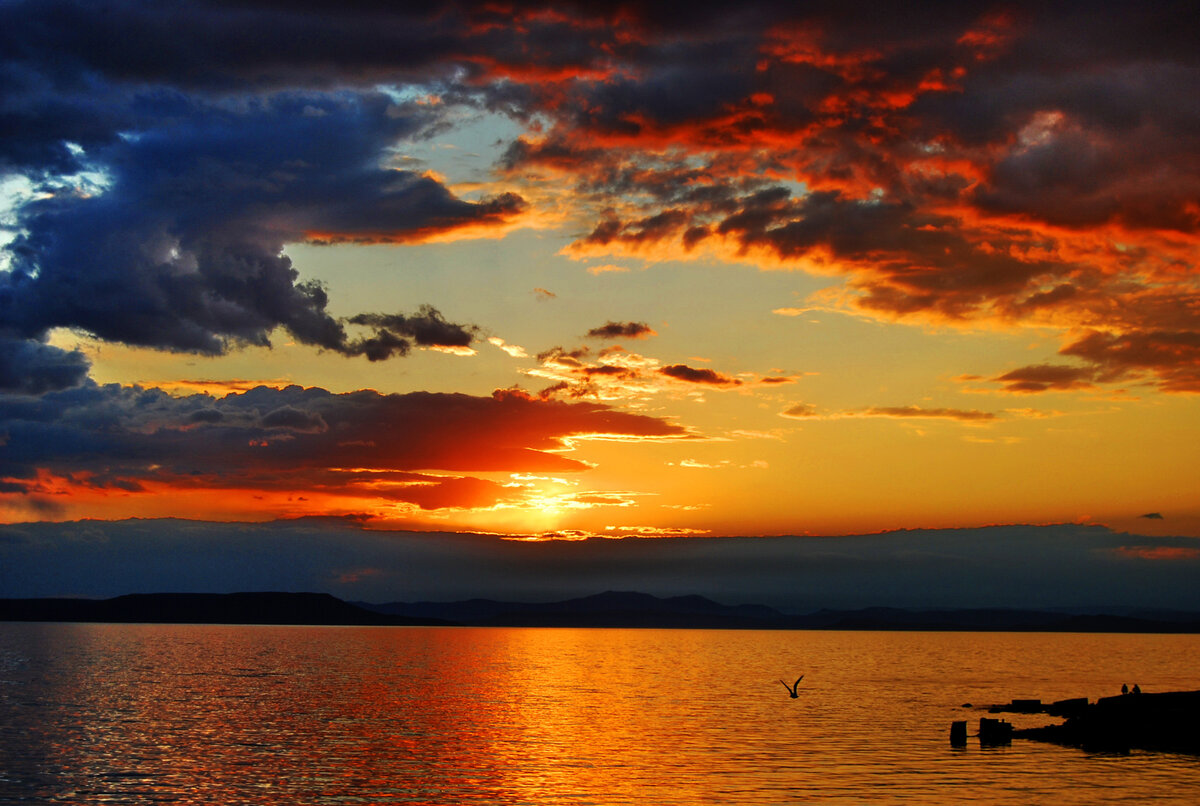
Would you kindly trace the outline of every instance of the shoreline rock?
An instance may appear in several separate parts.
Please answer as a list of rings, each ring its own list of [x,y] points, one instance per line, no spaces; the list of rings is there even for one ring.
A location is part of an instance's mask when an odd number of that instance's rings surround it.
[[[1072,706],[1063,724],[1015,730],[1014,737],[1077,747],[1091,751],[1114,752],[1128,752],[1135,749],[1196,754],[1200,753],[1200,691],[1171,692],[1126,694],[1102,698],[1092,705],[1081,699],[1061,701]]]

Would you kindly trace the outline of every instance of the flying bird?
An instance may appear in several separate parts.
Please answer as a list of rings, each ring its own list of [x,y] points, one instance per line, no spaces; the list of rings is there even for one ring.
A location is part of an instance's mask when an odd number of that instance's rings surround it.
[[[794,684],[790,686],[781,679],[780,682],[789,690],[791,698],[798,698],[798,694],[797,689],[800,682],[804,677],[803,673],[795,682]]]

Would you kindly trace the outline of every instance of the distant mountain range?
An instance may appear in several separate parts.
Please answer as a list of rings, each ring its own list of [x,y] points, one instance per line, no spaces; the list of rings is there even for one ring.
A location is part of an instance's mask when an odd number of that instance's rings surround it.
[[[633,592],[609,592],[552,603],[522,603],[477,599],[445,603],[424,602],[375,604],[343,601],[327,594],[260,592],[225,594],[162,593],[129,595],[103,600],[73,599],[0,599],[0,621],[350,625],[604,627],[768,629],[1027,631],[1101,632],[1200,632],[1200,614],[1168,612],[1081,615],[1039,611],[992,609],[913,610],[886,608],[851,610],[821,610],[804,615],[792,615],[761,605],[723,605],[701,596],[659,597]]]
[[[257,592],[253,593],[216,594],[177,593],[136,594],[101,600],[75,599],[0,599],[0,620],[15,621],[108,622],[117,623],[195,623],[344,625],[392,625],[447,624],[436,619],[417,620],[398,615],[384,615],[347,603],[328,594]]]

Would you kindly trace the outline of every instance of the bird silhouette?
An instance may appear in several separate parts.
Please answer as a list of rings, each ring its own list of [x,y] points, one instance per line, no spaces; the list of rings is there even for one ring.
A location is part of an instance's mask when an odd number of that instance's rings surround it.
[[[798,698],[798,685],[805,675],[801,675],[794,684],[790,686],[782,680],[779,681],[788,689],[791,698]]]

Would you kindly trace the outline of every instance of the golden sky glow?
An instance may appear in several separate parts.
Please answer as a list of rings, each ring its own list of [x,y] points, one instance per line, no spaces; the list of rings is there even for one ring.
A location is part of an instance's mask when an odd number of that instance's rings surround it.
[[[370,527],[560,536],[830,534],[1020,523],[1097,523],[1142,534],[1200,536],[1200,115],[1200,63],[1150,10],[1084,19],[1035,6],[962,7],[920,20],[751,6],[702,13],[685,25],[642,6],[528,12],[465,4],[377,26],[367,12],[292,18],[323,33],[310,53],[268,34],[245,52],[234,16],[204,6],[169,12],[131,6],[127,58],[92,37],[94,11],[81,3],[55,28],[85,32],[67,43],[39,24],[34,3],[6,8],[7,28],[31,33],[15,63],[29,80],[13,91],[13,138],[0,155],[0,236],[0,518],[7,522],[166,517],[229,521],[329,515],[359,519]],[[134,58],[161,23],[214,38]]]

